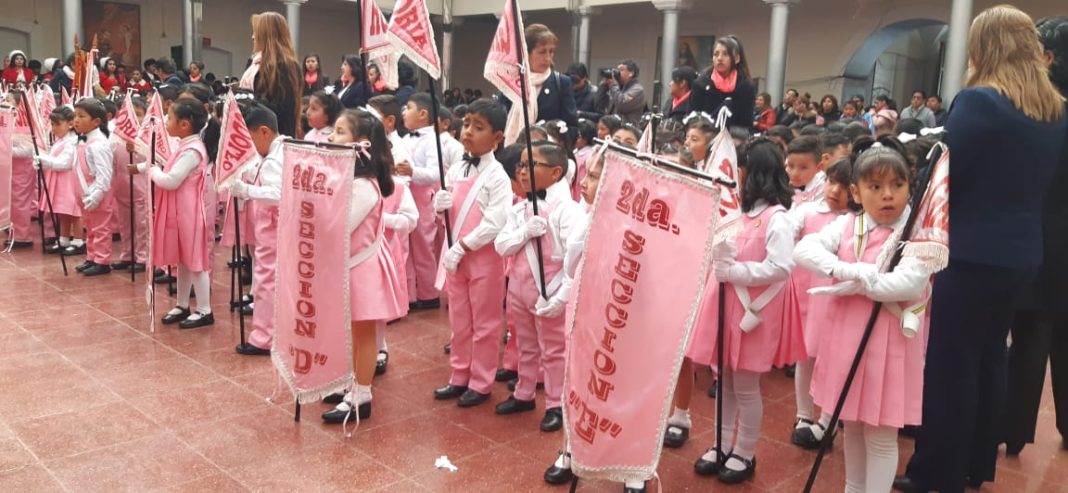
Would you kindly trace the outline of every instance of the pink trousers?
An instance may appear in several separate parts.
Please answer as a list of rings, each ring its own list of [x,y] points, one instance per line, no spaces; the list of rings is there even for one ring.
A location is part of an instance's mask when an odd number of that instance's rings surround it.
[[[11,186],[12,196],[11,200],[12,212],[12,239],[16,241],[33,241],[34,236],[31,226],[31,217],[37,213],[37,207],[38,183],[37,174],[32,165],[32,158],[24,158],[14,157],[12,161],[12,182]]]
[[[116,232],[122,236],[119,245],[119,260],[145,263],[147,259],[149,229],[147,210],[149,200],[148,193],[147,174],[133,175],[133,204],[130,200],[130,175],[125,164],[119,161],[128,161],[128,157],[122,160],[116,155],[114,171],[112,182],[112,194],[114,198],[114,217],[118,224]],[[130,213],[133,207],[134,222],[134,252],[131,252],[131,245],[130,238],[131,226]]]
[[[255,304],[252,321],[252,331],[248,337],[247,342],[261,349],[271,349],[274,332],[274,306],[276,285],[277,247],[278,211],[277,206],[267,205],[250,201],[245,213],[252,213],[255,242],[253,269],[253,295]]]
[[[86,256],[88,260],[98,264],[109,265],[112,249],[112,231],[111,226],[112,214],[114,206],[112,194],[108,192],[104,197],[99,206],[94,210],[90,211],[83,209],[82,216],[86,230]]]
[[[439,294],[434,285],[437,273],[438,260],[441,244],[435,241],[437,230],[435,219],[438,214],[433,210],[432,201],[433,193],[436,187],[427,187],[412,185],[411,191],[419,213],[418,223],[409,236],[409,255],[406,267],[408,285],[409,301],[438,299]]]
[[[450,360],[452,372],[449,384],[467,387],[479,393],[489,393],[494,382],[497,360],[498,338],[503,325],[504,268],[503,262],[490,245],[469,253],[461,261],[456,273],[447,276],[445,286],[449,299],[449,319],[452,330]]]
[[[566,349],[565,323],[563,314],[552,318],[537,317],[533,311],[539,293],[535,286],[517,286],[509,288],[508,294],[509,314],[515,326],[515,333],[518,350],[518,367],[519,377],[514,395],[517,400],[534,400],[540,371],[544,368],[545,408],[560,407],[564,376]]]

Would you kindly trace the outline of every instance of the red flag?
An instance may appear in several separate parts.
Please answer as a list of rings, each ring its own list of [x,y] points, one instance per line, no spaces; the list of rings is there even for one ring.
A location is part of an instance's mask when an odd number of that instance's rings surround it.
[[[155,163],[162,165],[168,161],[171,151],[171,143],[165,127],[162,105],[158,92],[154,92],[150,101],[145,116],[140,125],[140,132],[135,143],[136,150],[140,154],[147,157],[151,155],[151,144],[153,133],[156,138],[156,156]]]
[[[378,69],[381,76],[389,88],[396,88],[399,84],[399,79],[397,66],[399,62],[400,56],[393,45],[388,29],[389,25],[385,17],[374,0],[361,1],[361,17],[362,21],[361,44],[360,52],[368,55],[369,63],[374,63]]]
[[[640,138],[637,147],[637,151],[645,153],[652,153],[653,151],[652,147],[653,133],[654,132],[652,120],[650,120],[643,132]]]
[[[709,157],[699,171],[736,183],[737,187],[729,187],[723,186],[719,198],[719,221],[716,228],[715,237],[716,242],[732,237],[741,224],[740,220],[742,216],[740,196],[740,186],[738,168],[738,161],[736,147],[726,124],[731,112],[725,107],[722,107],[716,121],[720,131],[712,142]]]
[[[44,121],[51,121],[47,119],[42,120],[36,91],[30,86],[27,87],[23,94],[28,104],[29,110],[29,122],[33,127],[33,134],[36,138],[38,150],[42,153],[46,153],[50,149],[49,140],[47,136],[50,132],[50,127],[46,128]]]
[[[441,77],[441,65],[433,30],[424,0],[397,0],[387,29],[393,45],[417,65],[426,71],[435,80]]]
[[[525,38],[516,39],[515,32],[515,22],[519,23],[521,33],[524,28],[521,13],[513,10],[511,0],[506,0],[504,9],[499,21],[498,26],[484,68],[484,76],[514,104],[520,104],[522,92],[520,84],[520,78],[519,53],[527,53]],[[525,62],[523,69],[528,68]],[[528,94],[532,93],[528,88]]]
[[[42,122],[49,122],[50,120],[52,111],[56,108],[56,104],[55,95],[50,86],[46,85],[43,85],[39,93],[40,102],[39,109]]]
[[[139,123],[136,117],[136,113],[132,103],[132,97],[128,94],[124,101],[122,106],[114,118],[115,128],[113,132],[113,136],[127,143],[136,143],[139,131]]]
[[[244,120],[235,97],[231,91],[227,97],[225,104],[222,127],[216,163],[216,186],[219,191],[228,186],[244,165],[258,155],[251,138],[251,134]]]
[[[915,222],[909,238],[902,255],[918,258],[928,264],[934,273],[943,269],[948,265],[949,245],[949,181],[950,151],[946,148],[931,170],[930,182],[919,204]]]
[[[66,86],[61,86],[61,105],[68,106],[73,104],[70,94]]]

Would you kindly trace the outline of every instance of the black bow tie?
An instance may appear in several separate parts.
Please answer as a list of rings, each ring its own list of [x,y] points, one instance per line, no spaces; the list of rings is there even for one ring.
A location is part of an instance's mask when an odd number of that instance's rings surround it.
[[[78,141],[81,142],[87,142],[88,135],[79,135],[78,137]]]
[[[463,161],[469,164],[477,167],[480,164],[481,158],[480,156],[473,156],[465,153],[462,157]]]
[[[547,192],[546,190],[539,190],[534,193],[538,198],[542,200],[546,200]],[[528,201],[531,200],[531,193],[528,193],[526,197]]]
[[[416,138],[420,137],[421,134],[418,132],[413,131],[408,134],[408,137]]]

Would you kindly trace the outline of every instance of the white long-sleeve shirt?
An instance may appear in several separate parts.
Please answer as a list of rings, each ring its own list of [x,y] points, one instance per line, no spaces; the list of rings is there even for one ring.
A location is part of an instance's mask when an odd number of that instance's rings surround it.
[[[460,162],[463,158],[465,151],[462,144],[447,132],[440,132],[440,137],[442,148],[443,163],[446,174],[452,165]],[[436,158],[436,154],[433,156]]]
[[[793,254],[799,266],[825,277],[830,277],[838,266],[847,263],[840,260],[837,253],[848,223],[855,215],[847,214],[838,218],[818,232],[808,235],[797,244]],[[904,257],[892,272],[878,274],[868,290],[867,296],[875,301],[886,302],[907,302],[919,299],[926,289],[931,274],[922,263],[911,257]],[[866,226],[869,233],[879,225],[864,212]],[[896,229],[901,228],[908,215],[907,210],[894,224],[888,226]]]
[[[365,177],[356,177],[353,182],[352,198],[349,213],[349,218],[350,232],[355,230],[367,217],[382,198],[371,181]]]
[[[384,213],[383,219],[386,228],[396,231],[400,234],[407,234],[414,230],[418,221],[419,213],[412,194],[409,187],[405,186],[396,186],[393,192],[402,194],[400,203],[396,213]]]
[[[583,228],[586,221],[585,214],[577,203],[571,198],[569,185],[564,179],[555,183],[546,190],[546,199],[538,199],[539,210],[545,210],[552,204],[553,209],[547,216],[547,233],[541,237],[551,241],[553,261],[563,262],[566,258],[567,242],[577,228]],[[498,253],[503,256],[517,255],[530,240],[526,237],[525,228],[528,219],[534,215],[529,199],[512,205],[507,218],[507,222],[495,239],[494,246]]]
[[[77,135],[72,131],[68,131],[64,137],[53,143],[52,152],[55,153],[58,149],[58,154],[41,155],[39,158],[43,168],[59,171],[73,170],[77,148]]]
[[[776,213],[770,218],[765,235],[765,239],[767,255],[763,261],[757,262],[742,261],[736,263],[745,269],[745,273],[731,283],[741,286],[765,286],[788,279],[794,266],[793,254],[796,231],[794,224],[785,213]],[[749,211],[745,213],[750,218],[758,216],[769,206],[762,199]]]
[[[97,127],[87,135],[86,160],[93,182],[85,193],[86,198],[92,197],[96,200],[100,200],[110,188],[113,171],[112,152],[112,144]]]
[[[283,141],[286,137],[278,136],[272,143],[266,156],[261,157],[257,166],[251,168],[244,174],[248,184],[248,195],[250,199],[260,201],[272,205],[276,205],[280,202],[281,193],[283,165]],[[259,185],[255,184],[258,176]]]
[[[482,212],[483,217],[479,224],[460,240],[471,250],[477,250],[492,243],[507,222],[509,210],[512,204],[512,192],[510,179],[491,151],[481,156],[479,166],[472,166],[465,162],[458,163],[450,168],[445,178],[446,186],[450,191],[455,182],[464,178],[475,180],[483,173],[490,173],[481,189],[477,191],[476,202]],[[459,219],[454,217],[454,234],[459,234],[458,230],[462,225],[456,223]]]
[[[433,186],[440,183],[440,173],[437,158],[437,150],[435,142],[436,130],[433,126],[426,126],[412,131],[417,136],[409,135],[404,138],[410,142],[408,146],[411,160],[413,184],[420,186]],[[445,162],[443,153],[443,164]]]
[[[159,187],[166,190],[176,190],[197,167],[200,163],[201,158],[196,151],[191,149],[185,151],[177,157],[175,162],[169,171],[165,171],[161,168],[156,166],[149,167],[147,162],[138,163],[138,170],[142,172],[147,168],[149,178]],[[181,139],[179,146],[192,140],[199,139],[198,135],[194,134]]]

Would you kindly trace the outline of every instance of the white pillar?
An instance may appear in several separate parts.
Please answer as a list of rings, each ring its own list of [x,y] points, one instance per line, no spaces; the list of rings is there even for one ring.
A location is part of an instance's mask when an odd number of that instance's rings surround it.
[[[597,9],[588,6],[585,0],[578,10],[579,20],[579,28],[576,61],[583,63],[591,74],[593,69],[590,65],[590,23],[591,15],[597,14]]]
[[[967,67],[967,40],[972,18],[973,0],[953,0],[951,9],[949,29],[947,40],[943,71],[943,79],[941,95],[947,108],[962,86],[962,80]]]
[[[300,7],[308,0],[282,0],[286,7],[286,18],[291,37],[294,50],[298,59],[302,59],[302,55],[299,49],[300,19]]]
[[[189,63],[195,60],[201,61],[201,54],[202,38],[200,26],[203,14],[202,10],[203,6],[202,0],[183,0],[182,5],[183,22],[182,23],[183,66],[177,68],[182,69],[187,68]]]
[[[663,25],[660,60],[659,76],[660,88],[666,88],[678,59],[678,16],[680,11],[689,7],[689,0],[653,0],[654,6],[663,13]],[[657,106],[662,102],[658,98],[664,94],[662,90],[654,101]]]
[[[76,36],[85,47],[87,45],[82,26],[82,0],[63,0],[62,7],[62,43],[61,52],[64,56],[74,52],[74,40]]]
[[[775,105],[781,102],[784,92],[787,55],[789,9],[791,5],[799,0],[764,0],[771,8],[771,19],[766,86],[765,92],[771,95]]]
[[[452,11],[452,0],[442,0],[443,13],[442,18],[442,64],[441,87],[442,94],[451,88],[451,79],[450,75],[453,62],[453,32],[455,28],[459,23],[453,18]]]

